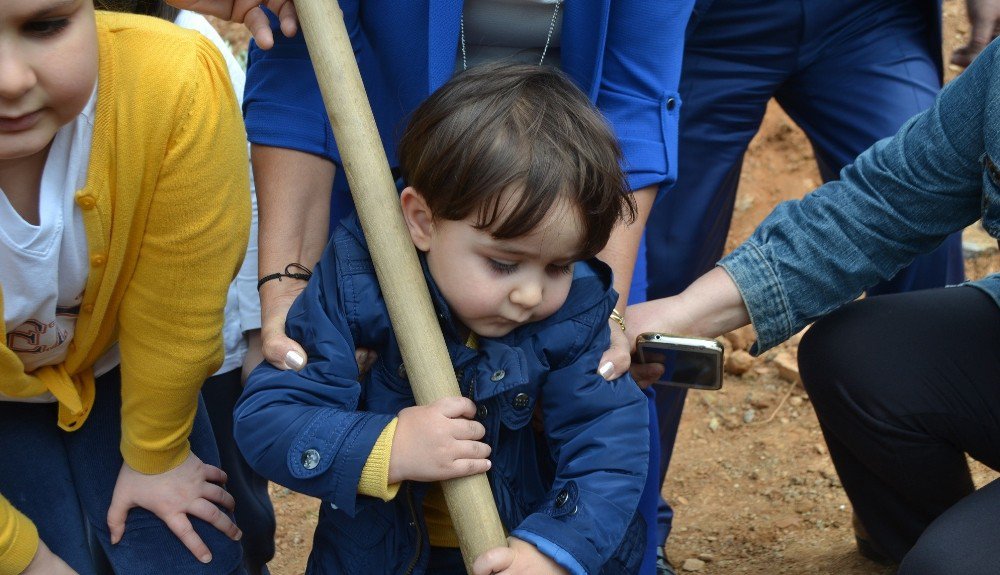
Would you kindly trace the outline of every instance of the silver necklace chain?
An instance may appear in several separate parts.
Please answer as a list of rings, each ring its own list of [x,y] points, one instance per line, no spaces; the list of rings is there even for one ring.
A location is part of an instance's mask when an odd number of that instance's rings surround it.
[[[557,19],[558,13],[563,0],[556,0],[550,22],[546,39],[538,65],[541,66],[543,63],[550,45]],[[461,50],[463,71],[468,69],[467,60],[466,40],[464,26],[464,9],[460,19],[460,46]]]

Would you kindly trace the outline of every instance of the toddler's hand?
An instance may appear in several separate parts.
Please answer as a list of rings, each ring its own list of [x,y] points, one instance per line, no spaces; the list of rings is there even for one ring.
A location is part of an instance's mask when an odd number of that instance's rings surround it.
[[[539,551],[534,545],[514,537],[508,537],[509,547],[500,547],[488,550],[478,557],[473,564],[473,575],[567,575],[568,572],[547,556]]]
[[[62,559],[55,555],[46,545],[44,541],[40,541],[34,557],[25,570],[21,572],[21,575],[78,575],[76,571],[65,563]]]
[[[492,448],[479,440],[485,436],[485,427],[472,419],[476,413],[476,405],[465,397],[446,397],[426,406],[417,406],[403,409],[399,414],[391,451],[389,470],[389,483],[397,483],[404,480],[436,481],[484,473],[492,466],[488,458]]]
[[[218,504],[232,512],[235,504],[233,497],[221,486],[227,479],[225,472],[214,466],[204,463],[192,453],[177,467],[161,474],[145,475],[123,464],[115,486],[107,517],[112,544],[118,544],[124,533],[127,514],[132,507],[141,507],[150,511],[160,518],[191,552],[194,556],[204,563],[208,563],[212,560],[211,552],[193,528],[188,515],[204,520],[237,541],[243,534],[226,513],[219,509]]]

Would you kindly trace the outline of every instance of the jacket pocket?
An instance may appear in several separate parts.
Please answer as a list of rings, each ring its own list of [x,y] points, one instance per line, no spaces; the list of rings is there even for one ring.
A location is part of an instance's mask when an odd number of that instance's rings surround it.
[[[496,399],[500,412],[500,417],[504,426],[512,430],[519,430],[529,423],[533,415],[536,399],[529,386],[520,386],[499,395]]]
[[[994,238],[1000,238],[1000,168],[997,164],[988,154],[984,154],[982,159],[983,169],[982,218],[982,223],[985,230]]]

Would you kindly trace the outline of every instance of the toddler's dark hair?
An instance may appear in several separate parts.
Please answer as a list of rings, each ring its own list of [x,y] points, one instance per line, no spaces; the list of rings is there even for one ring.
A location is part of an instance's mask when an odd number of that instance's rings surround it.
[[[502,240],[522,236],[534,230],[557,201],[564,198],[579,211],[586,232],[578,254],[581,259],[593,256],[603,248],[618,221],[633,222],[636,209],[621,167],[621,151],[613,133],[597,109],[564,73],[552,68],[519,64],[486,64],[461,73],[442,86],[415,110],[400,143],[399,156],[403,178],[425,198],[436,219],[461,220],[476,212],[477,227]]]

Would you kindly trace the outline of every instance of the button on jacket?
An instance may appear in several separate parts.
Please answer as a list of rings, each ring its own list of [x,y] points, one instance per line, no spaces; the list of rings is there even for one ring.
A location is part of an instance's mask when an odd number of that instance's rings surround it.
[[[790,337],[804,326],[861,294],[867,287],[892,276],[915,257],[936,247],[948,234],[962,229],[981,218],[984,228],[993,238],[1000,238],[1000,64],[1000,45],[995,40],[962,74],[943,89],[932,108],[908,121],[895,136],[879,141],[842,171],[840,180],[826,184],[799,201],[783,202],[759,227],[750,239],[720,262],[740,289],[759,338],[758,351],[765,350]],[[982,290],[1000,305],[1000,273],[967,284]]]
[[[596,373],[598,360],[611,341],[607,319],[616,298],[609,268],[596,260],[577,263],[568,302],[550,318],[520,327],[501,339],[480,338],[478,351],[466,347],[452,326],[450,311],[431,280],[431,291],[462,393],[477,403],[478,417],[487,429],[484,441],[492,447],[490,482],[503,524],[513,535],[531,542],[552,556],[568,556],[571,570],[589,573],[636,573],[643,554],[645,526],[636,511],[647,470],[649,433],[646,399],[628,375],[609,383]],[[308,285],[288,314],[287,332],[308,351],[308,364],[301,372],[281,371],[263,363],[251,376],[236,411],[236,438],[251,464],[268,479],[324,500],[309,565],[309,573],[423,573],[429,549],[420,506],[427,485],[408,482],[390,502],[357,494],[360,474],[379,435],[400,410],[415,403],[401,355],[357,220],[353,216],[340,225]],[[354,355],[355,346],[374,349],[379,358],[360,384]],[[544,435],[536,434],[530,425],[536,406],[543,412]]]

